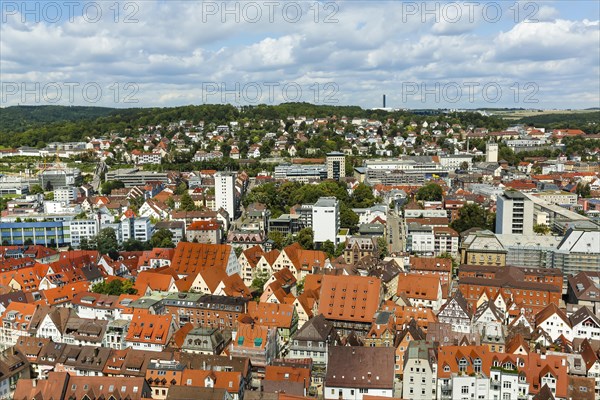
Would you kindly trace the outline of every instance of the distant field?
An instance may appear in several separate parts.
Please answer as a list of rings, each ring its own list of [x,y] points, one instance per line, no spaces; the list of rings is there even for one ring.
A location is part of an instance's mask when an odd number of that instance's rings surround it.
[[[495,115],[501,117],[505,119],[515,120],[528,117],[548,115],[564,114],[583,114],[597,112],[597,109],[592,109],[588,110],[505,110],[495,110],[491,112]]]

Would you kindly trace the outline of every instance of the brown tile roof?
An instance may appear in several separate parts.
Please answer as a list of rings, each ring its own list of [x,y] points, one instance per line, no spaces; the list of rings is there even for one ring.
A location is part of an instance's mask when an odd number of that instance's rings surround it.
[[[334,346],[329,349],[328,366],[324,384],[329,387],[341,387],[379,389],[389,389],[394,387],[394,369],[395,349],[392,347],[358,347]]]
[[[13,396],[14,400],[49,399],[83,399],[86,395],[93,399],[108,398],[112,396],[117,400],[140,400],[151,397],[151,392],[144,378],[92,376],[78,376],[72,375],[67,372],[57,372],[51,371],[46,379],[19,379]]]
[[[432,257],[418,257],[410,256],[410,267],[411,271],[430,271],[445,272],[450,273],[452,270],[452,260],[446,258]]]
[[[571,323],[565,312],[563,310],[559,309],[557,305],[553,303],[551,303],[535,315],[535,322],[536,326],[538,326],[550,317],[555,314],[563,320],[567,326],[571,327]]]

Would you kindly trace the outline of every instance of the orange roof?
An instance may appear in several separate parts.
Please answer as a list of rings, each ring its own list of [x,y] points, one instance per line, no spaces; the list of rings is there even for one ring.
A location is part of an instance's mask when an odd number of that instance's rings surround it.
[[[251,292],[249,288],[245,284],[243,280],[240,275],[236,274],[232,274],[224,277],[223,282],[225,286],[224,291],[227,296],[234,297],[242,297],[251,298]]]
[[[344,276],[324,275],[322,279],[322,284],[320,292],[318,312],[322,314],[328,319],[370,323],[374,314],[380,305],[381,283],[380,279],[372,277],[352,276]]]
[[[177,348],[182,348],[185,339],[189,332],[194,328],[193,324],[188,322],[179,329],[174,333],[171,339],[171,344],[175,346]]]
[[[247,249],[242,252],[244,255],[246,259],[252,268],[255,268],[257,264],[264,252],[264,250],[258,244]]]
[[[163,315],[144,314],[140,313],[134,315],[128,330],[126,338],[127,341],[145,343],[149,343],[165,345],[169,338],[169,331],[172,319],[172,315],[161,316]]]
[[[303,383],[307,390],[310,385],[311,379],[310,370],[311,369],[307,368],[284,366],[267,365],[265,368],[265,380],[278,381],[287,381]]]
[[[148,265],[151,259],[171,260],[174,254],[174,249],[170,248],[154,248],[151,250],[143,251],[142,255],[138,259],[138,264],[137,262],[138,267]]]
[[[207,387],[205,385],[206,378],[210,378],[214,383],[214,388],[223,389],[230,393],[238,393],[240,389],[240,382],[242,382],[242,376],[241,372],[231,371],[201,370],[195,370],[187,368],[183,370],[181,383],[187,386]]]
[[[0,273],[0,286],[8,286],[13,280],[21,286],[21,290],[28,292],[36,291],[41,280],[46,274],[48,270],[48,266],[44,264],[36,263],[33,266],[11,271],[8,271]]]
[[[262,256],[271,267],[279,256],[280,255],[280,251],[276,249],[275,249],[268,252],[262,254]]]
[[[217,220],[216,219],[212,219],[207,221],[205,220],[192,222],[187,228],[186,230],[189,231],[210,231],[219,230],[220,226]]]
[[[226,269],[228,262],[233,250],[230,245],[212,244],[205,244],[185,242],[179,242],[175,250],[172,262],[172,268],[180,275],[194,275],[205,269],[212,268]]]
[[[27,330],[31,322],[32,318],[38,307],[37,305],[28,303],[24,303],[13,301],[7,305],[5,312],[2,315],[2,319],[4,320],[4,324],[10,323],[10,325],[14,326],[14,329],[23,330]],[[10,321],[7,317],[10,313],[13,317]],[[5,328],[9,328],[6,325]]]
[[[87,291],[90,289],[90,284],[86,281],[82,281],[68,284],[54,288],[42,291],[42,295],[43,295],[45,299],[45,303],[49,305],[53,305],[65,303],[68,303],[79,293]]]
[[[233,348],[243,348],[264,349],[268,338],[269,330],[267,326],[256,323],[251,324],[239,321],[236,340],[232,341]]]
[[[253,301],[248,303],[247,311],[249,316],[255,320],[259,324],[272,327],[283,328],[290,328],[292,324],[294,312],[294,306],[291,304],[265,303],[258,303]]]
[[[404,293],[409,298],[429,300],[438,300],[438,290],[440,286],[440,277],[435,275],[425,275],[404,273],[399,275],[397,294],[400,295]]]
[[[150,290],[160,291],[168,291],[174,281],[178,280],[179,278],[176,272],[171,267],[164,267],[159,269],[142,271],[138,275],[134,286],[138,291],[139,294],[144,294],[149,286]]]
[[[437,316],[434,314],[432,309],[425,307],[419,307],[401,306],[389,300],[382,304],[380,311],[393,311],[395,315],[397,327],[409,323],[412,319],[416,320],[418,325],[425,331],[427,330],[429,323],[437,322]]]

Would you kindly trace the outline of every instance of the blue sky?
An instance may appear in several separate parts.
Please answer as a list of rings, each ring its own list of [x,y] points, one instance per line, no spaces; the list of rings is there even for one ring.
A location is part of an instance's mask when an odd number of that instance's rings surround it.
[[[600,107],[600,1],[401,2],[397,1],[248,1],[238,2],[208,1],[55,1],[31,2],[1,0],[0,5],[0,106],[19,104],[68,104],[118,107],[169,106],[206,103],[269,104],[295,100],[326,104],[348,104],[379,108],[385,92],[388,106],[402,108],[472,108],[485,107],[574,108]]]

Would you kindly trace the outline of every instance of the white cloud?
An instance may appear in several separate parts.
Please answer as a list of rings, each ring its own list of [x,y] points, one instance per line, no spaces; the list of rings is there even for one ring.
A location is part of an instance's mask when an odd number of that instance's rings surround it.
[[[258,24],[219,15],[208,15],[200,2],[139,1],[138,23],[115,23],[110,17],[93,24],[79,17],[72,23],[23,23],[15,17],[0,25],[0,63],[3,79],[18,82],[100,82],[108,87],[113,82],[133,82],[138,83],[140,106],[200,103],[202,83],[297,82],[307,86],[312,82],[337,82],[340,92],[336,95],[340,102],[365,106],[378,106],[381,93],[399,93],[403,83],[496,82],[508,85],[512,82],[539,82],[541,102],[553,103],[568,101],[563,107],[598,106],[600,54],[599,22],[564,17],[556,4],[541,6],[535,15],[537,23],[506,21],[496,24],[486,23],[479,15],[473,23],[464,18],[456,23],[446,20],[422,22],[419,16],[404,19],[402,3],[340,2],[333,18],[339,22],[325,23],[323,19],[333,11],[320,9],[317,20],[309,8],[312,3],[302,3],[304,18],[293,24],[276,10],[273,23],[268,22],[266,13]],[[108,97],[102,105],[114,105]]]

